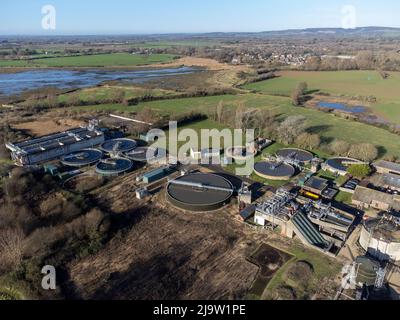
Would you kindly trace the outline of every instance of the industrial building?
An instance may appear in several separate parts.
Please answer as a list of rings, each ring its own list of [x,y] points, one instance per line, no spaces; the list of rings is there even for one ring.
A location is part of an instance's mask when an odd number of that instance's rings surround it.
[[[20,166],[24,166],[33,165],[52,160],[65,155],[87,148],[92,148],[103,143],[105,140],[104,132],[91,128],[76,128],[63,132],[49,135],[16,143],[7,143],[6,146],[11,152],[12,159]]]
[[[373,208],[379,210],[388,212],[393,210],[396,211],[400,211],[400,196],[398,195],[391,194],[363,186],[358,186],[355,191],[352,198],[352,204],[359,208],[366,209]]]
[[[326,179],[314,176],[312,176],[303,184],[302,189],[303,193],[305,196],[309,196],[313,199],[318,199],[322,198],[326,199],[331,200],[337,195],[338,191],[338,190],[329,187],[329,181]]]
[[[400,192],[400,175],[389,173],[386,173],[382,174],[376,174],[371,177],[369,181],[374,187],[377,187],[395,194]]]
[[[375,168],[378,173],[385,174],[393,174],[400,175],[400,164],[382,160],[379,161],[374,163],[373,164],[374,169]]]
[[[149,172],[145,173],[141,178],[144,183],[148,184],[152,183],[156,181],[164,178],[171,174],[175,169],[175,167],[171,166],[167,166],[165,167],[159,168]]]
[[[273,227],[280,226],[281,234],[292,239],[296,235],[304,244],[325,253],[330,253],[334,247],[341,247],[347,239],[352,230],[352,227],[355,220],[355,216],[333,207],[329,204],[327,205],[320,202],[306,201],[302,202],[297,193],[288,191],[284,189],[279,189],[271,198],[257,205],[254,217],[255,224],[265,227],[269,225]]]

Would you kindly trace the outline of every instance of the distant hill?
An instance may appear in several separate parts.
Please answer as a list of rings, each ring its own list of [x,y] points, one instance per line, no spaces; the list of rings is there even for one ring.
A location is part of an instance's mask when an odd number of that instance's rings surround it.
[[[272,31],[268,31],[259,33],[259,34],[268,35],[290,36],[293,35],[307,35],[311,36],[326,35],[351,36],[400,36],[400,28],[380,27],[361,27],[353,29],[333,28],[312,28],[292,30]]]
[[[193,35],[191,36],[217,38],[243,38],[247,37],[258,38],[290,37],[400,37],[400,28],[380,27],[361,27],[353,29],[333,28],[316,28],[298,29],[294,29],[275,31],[253,32],[231,32],[225,33],[219,32]]]
[[[32,40],[45,42],[50,41],[60,42],[69,41],[85,42],[86,41],[119,41],[138,40],[147,41],[154,40],[156,41],[161,39],[166,40],[201,39],[217,39],[226,40],[251,38],[256,39],[263,39],[278,37],[287,37],[306,38],[313,37],[317,38],[336,37],[374,38],[378,37],[393,38],[400,38],[400,28],[384,27],[372,27],[361,27],[353,29],[333,28],[316,28],[298,29],[274,31],[254,32],[221,32],[199,33],[184,33],[162,34],[148,34],[100,35],[70,35],[48,36],[17,36],[0,36],[0,43],[4,43],[23,40],[27,41]]]

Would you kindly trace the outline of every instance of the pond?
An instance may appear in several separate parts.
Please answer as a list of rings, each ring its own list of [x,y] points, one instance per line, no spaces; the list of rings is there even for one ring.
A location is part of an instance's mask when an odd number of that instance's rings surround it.
[[[352,113],[362,113],[367,111],[367,109],[365,107],[361,106],[350,106],[340,103],[323,102],[319,102],[317,106],[321,108],[324,108],[338,110],[347,112]]]
[[[154,79],[164,77],[180,75],[193,73],[199,71],[199,69],[186,67],[181,67],[177,68],[171,68],[152,70],[136,70],[134,71],[120,70],[105,71],[101,70],[87,70],[83,71],[51,69],[52,70],[35,70],[13,73],[0,73],[0,96],[3,95],[7,96],[19,94],[25,91],[38,89],[46,87],[54,87],[60,89],[79,88],[92,87],[100,84],[105,81],[121,81],[129,83],[142,83]]]

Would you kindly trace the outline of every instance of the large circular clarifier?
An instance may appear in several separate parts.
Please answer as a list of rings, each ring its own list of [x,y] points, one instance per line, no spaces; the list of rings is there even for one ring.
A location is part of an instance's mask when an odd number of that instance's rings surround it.
[[[82,167],[94,164],[101,160],[103,156],[103,154],[100,150],[92,149],[85,149],[80,151],[74,152],[68,155],[61,157],[61,163],[68,166],[75,167]]]
[[[107,159],[100,162],[96,165],[96,172],[99,174],[106,176],[115,176],[123,173],[130,170],[132,168],[133,164],[129,159],[119,158],[109,158],[111,159]]]
[[[207,212],[217,210],[228,204],[234,192],[234,189],[232,183],[223,177],[215,174],[189,174],[178,178],[168,183],[167,188],[167,198],[173,205],[184,210],[196,212]]]
[[[313,154],[307,151],[299,149],[293,148],[286,148],[278,151],[277,154],[280,157],[289,159],[297,161],[304,163],[308,163],[312,161],[314,157]]]
[[[295,170],[293,166],[286,164],[282,163],[265,161],[266,162],[260,162],[255,164],[254,168],[257,175],[263,178],[270,180],[277,180],[281,181],[288,180],[295,174]]]
[[[167,155],[167,151],[166,150],[162,148],[152,147],[139,147],[134,150],[125,153],[125,156],[133,161],[138,162],[145,162],[149,163],[163,159],[165,159]]]
[[[104,142],[101,146],[101,148],[104,152],[109,153],[118,152],[116,153],[128,152],[136,148],[138,143],[134,140],[130,139],[114,139]]]
[[[324,165],[324,169],[328,170],[335,173],[342,175],[346,175],[348,170],[349,166],[362,163],[361,161],[355,159],[343,157],[335,157],[337,158],[332,158],[326,161]]]

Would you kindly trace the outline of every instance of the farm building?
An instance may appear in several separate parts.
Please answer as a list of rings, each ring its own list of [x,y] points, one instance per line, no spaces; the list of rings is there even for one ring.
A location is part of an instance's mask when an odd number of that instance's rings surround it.
[[[32,165],[51,160],[87,148],[91,148],[104,142],[105,138],[104,133],[98,130],[91,130],[87,128],[76,128],[63,132],[49,135],[16,143],[7,143],[6,146],[11,152],[11,156],[17,165],[23,166]]]
[[[387,161],[381,160],[382,161],[375,162],[373,165],[373,166],[377,171],[378,173],[385,174],[393,174],[400,175],[400,164],[395,163]]]
[[[392,211],[390,210],[400,211],[400,196],[387,193],[365,187],[361,186],[358,186],[353,194],[352,203],[358,207],[366,209],[371,208],[384,211]]]
[[[400,192],[400,175],[393,174],[389,173],[385,174],[379,174],[375,175],[370,179],[370,183],[377,187],[394,190]]]

